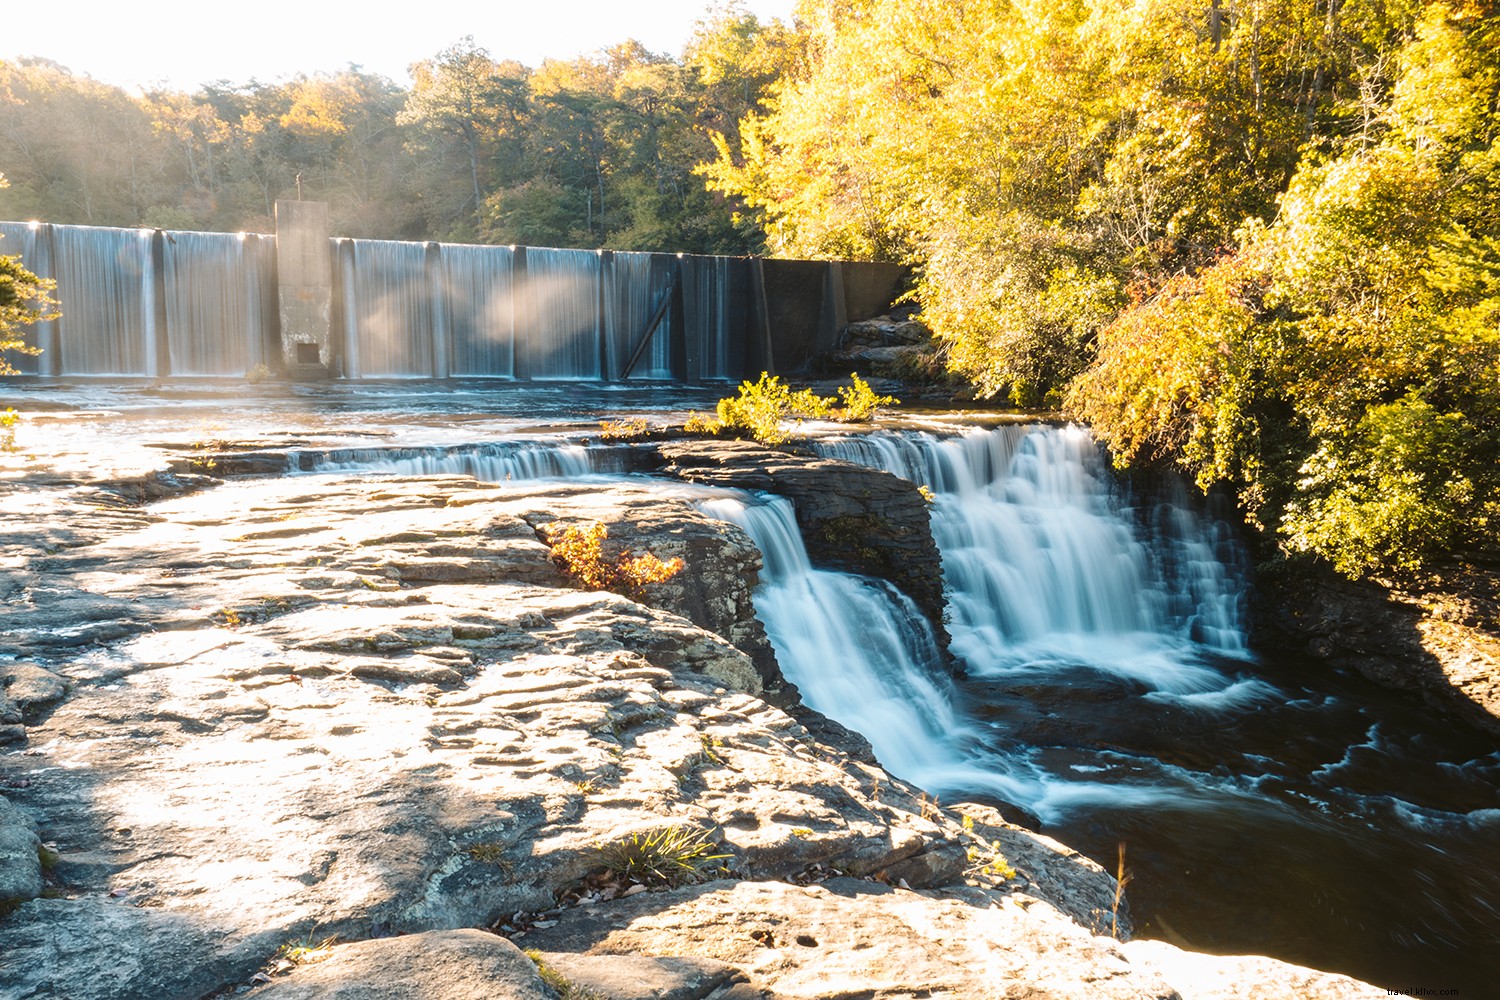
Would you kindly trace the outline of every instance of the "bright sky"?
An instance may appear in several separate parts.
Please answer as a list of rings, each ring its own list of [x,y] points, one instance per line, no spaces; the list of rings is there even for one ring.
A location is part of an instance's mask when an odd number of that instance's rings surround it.
[[[13,12],[0,31],[0,60],[32,55],[52,59],[77,74],[136,90],[158,84],[189,92],[212,80],[273,82],[303,72],[335,72],[353,63],[406,85],[408,64],[430,57],[468,34],[498,59],[514,59],[533,67],[548,58],[572,58],[633,37],[653,51],[677,55],[714,0],[344,0],[253,0],[239,3],[222,0],[47,0]],[[794,0],[744,0],[742,7],[762,18],[789,19]]]

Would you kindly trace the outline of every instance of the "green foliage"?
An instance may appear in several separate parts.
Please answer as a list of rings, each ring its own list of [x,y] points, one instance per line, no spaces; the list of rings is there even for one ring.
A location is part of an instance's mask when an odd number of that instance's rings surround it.
[[[598,861],[607,872],[624,882],[659,887],[674,887],[699,882],[725,869],[721,862],[732,856],[724,853],[713,853],[717,846],[706,832],[686,827],[666,827],[657,830],[629,835],[598,848]]]
[[[0,415],[0,451],[9,453],[18,450],[15,427],[20,415],[13,409],[9,408]]]
[[[737,216],[738,201],[709,191],[693,169],[714,154],[708,128],[727,128],[758,103],[780,68],[791,30],[729,7],[704,21],[684,56],[675,60],[628,41],[591,55],[532,68],[497,59],[467,38],[414,65],[409,90],[355,68],[276,83],[214,84],[193,93],[159,90],[138,97],[41,60],[0,61],[0,156],[14,184],[0,195],[0,218],[85,224],[269,232],[277,198],[303,197],[329,202],[333,232],[347,236],[600,247],[678,252],[746,254],[764,246],[760,231]]]
[[[842,405],[836,417],[843,422],[868,422],[873,419],[879,407],[899,404],[899,400],[893,397],[876,394],[867,383],[855,373],[851,373],[851,386],[838,386],[837,393]]]
[[[528,949],[524,953],[534,964],[543,983],[553,991],[560,1000],[605,1000],[603,995],[594,990],[579,986],[546,962],[542,953],[534,949]]]
[[[1363,129],[1336,156],[1304,162],[1293,175],[1273,224],[1242,229],[1237,250],[1202,270],[1171,279],[1101,329],[1097,360],[1071,387],[1070,407],[1093,424],[1123,462],[1151,458],[1175,461],[1204,485],[1232,483],[1249,510],[1291,550],[1319,555],[1350,576],[1412,573],[1456,552],[1493,552],[1500,518],[1500,217],[1494,210],[1500,175],[1494,96],[1500,88],[1500,38],[1471,10],[1430,3],[1391,62],[1398,68],[1384,99],[1371,103]]]
[[[54,286],[52,281],[39,278],[23,266],[19,256],[0,256],[0,375],[15,374],[16,370],[3,358],[6,352],[37,354],[40,350],[25,343],[22,328],[27,325],[57,317],[56,303],[49,294]],[[0,175],[0,187],[5,179]]]
[[[834,399],[818,396],[808,389],[793,390],[777,377],[763,372],[757,382],[742,381],[737,396],[721,399],[717,405],[717,417],[721,426],[742,431],[764,444],[775,445],[783,443],[791,437],[784,422],[794,419],[823,419],[832,415]]]

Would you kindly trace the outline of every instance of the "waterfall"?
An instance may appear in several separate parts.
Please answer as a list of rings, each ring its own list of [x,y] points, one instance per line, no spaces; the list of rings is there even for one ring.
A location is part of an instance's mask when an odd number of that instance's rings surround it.
[[[451,374],[463,376],[512,377],[515,372],[515,310],[513,281],[514,251],[512,247],[441,244],[439,290],[446,307],[447,334],[451,352]]]
[[[805,703],[868,738],[885,768],[936,793],[956,788],[984,791],[1013,800],[1033,799],[1038,777],[1023,761],[1014,768],[1001,768],[986,757],[977,727],[956,708],[953,693],[939,666],[939,649],[931,627],[911,601],[882,581],[811,567],[790,502],[781,497],[740,495],[699,501],[696,505],[707,514],[743,527],[762,552],[764,569],[753,599],[784,674],[798,687]]]
[[[367,473],[401,475],[469,475],[482,482],[500,483],[545,479],[572,479],[590,475],[623,473],[627,468],[626,449],[591,448],[581,444],[543,441],[503,441],[476,445],[365,449],[354,448],[315,452],[293,452],[287,461],[291,470],[318,473]]]
[[[164,266],[169,362],[173,374],[209,376],[243,375],[255,365],[267,363],[265,289],[274,271],[274,239],[257,235],[190,232],[169,232],[164,235]]]
[[[340,241],[343,279],[344,374],[350,378],[421,377],[434,375],[432,310],[426,273],[426,244],[418,243],[354,239]]]
[[[539,379],[597,379],[601,377],[602,350],[599,308],[600,256],[594,251],[531,248],[526,253],[526,315],[531,377]]]
[[[55,278],[62,317],[58,322],[55,364],[59,373],[89,375],[155,375],[157,370],[156,296],[150,230],[50,225],[52,247],[51,276]]]
[[[1099,448],[1081,428],[1014,425],[942,437],[930,433],[874,434],[821,440],[815,447],[822,454],[882,469],[933,490],[932,529],[942,557],[954,652],[978,675],[1047,670],[1061,662],[1081,663],[1164,692],[1186,695],[1225,687],[1222,673],[1200,662],[1199,649],[1219,655],[1243,655],[1242,592],[1228,574],[1236,554],[1225,527],[1194,515],[1184,504],[1158,503],[1136,512],[1114,485]]]
[[[664,296],[670,293],[670,272],[664,264],[667,255],[617,251],[612,254],[611,284],[606,293],[606,330],[611,358],[609,368],[612,373],[620,372]],[[669,312],[664,318],[631,376],[642,379],[671,379],[671,354],[672,320]]]
[[[1090,803],[1135,808],[1241,794],[1205,783],[1197,773],[1079,746],[1051,745],[996,721],[988,696],[1051,719],[1050,699],[1087,695],[1106,702],[1159,703],[1170,712],[1223,713],[1263,701],[1277,693],[1270,685],[1223,668],[1243,656],[1237,589],[1220,558],[1226,545],[1212,525],[1181,508],[1152,505],[1148,518],[1122,502],[1095,444],[1080,429],[1017,426],[952,435],[879,433],[817,442],[819,452],[894,472],[933,489],[933,530],[942,558],[953,651],[967,667],[966,696],[936,668],[935,641],[910,601],[883,583],[810,567],[788,501],[777,499],[708,501],[702,509],[744,527],[761,548],[768,569],[753,599],[787,677],[801,689],[808,704],[867,737],[886,768],[939,794],[989,795],[1024,806],[1050,821]]]

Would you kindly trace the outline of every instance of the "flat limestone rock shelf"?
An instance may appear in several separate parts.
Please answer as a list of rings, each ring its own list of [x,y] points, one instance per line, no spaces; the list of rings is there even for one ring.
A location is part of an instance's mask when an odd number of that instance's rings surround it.
[[[1341,997],[1385,995],[1361,984],[1269,962],[1195,993],[1170,978],[1171,949],[1137,953],[1103,935],[1114,884],[1097,866],[976,806],[968,821],[864,759],[864,754],[768,703],[764,640],[746,617],[759,556],[739,530],[698,513],[687,500],[634,485],[487,487],[465,477],[314,477],[237,482],[144,506],[105,502],[96,492],[65,487],[15,506],[0,542],[6,598],[0,624],[6,667],[31,685],[16,706],[20,736],[0,756],[0,856],[38,859],[9,883],[0,930],[0,995],[17,1000],[193,1000],[246,987],[273,997],[549,997],[516,946],[478,929],[516,920],[552,966],[613,996],[811,996],[1123,997]],[[667,825],[707,831],[728,855],[724,876],[702,886],[609,899],[584,880],[602,870],[597,845]],[[614,540],[690,563],[685,576],[634,600],[571,588],[541,540],[549,524],[605,521]],[[615,987],[583,953],[625,951],[641,965],[635,988]],[[277,963],[278,951],[331,939],[326,964]],[[707,983],[707,993],[668,985],[646,991],[646,973]],[[998,845],[1018,871],[1008,880],[986,869]],[[1296,993],[1266,991],[1266,975],[1299,985]]]

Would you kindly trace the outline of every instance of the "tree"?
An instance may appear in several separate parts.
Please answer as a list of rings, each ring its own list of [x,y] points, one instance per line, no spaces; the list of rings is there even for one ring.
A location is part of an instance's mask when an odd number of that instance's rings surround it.
[[[498,63],[469,36],[430,59],[412,66],[413,86],[397,122],[416,126],[425,137],[429,150],[440,157],[455,152],[467,168],[468,193],[457,209],[471,214],[474,230],[484,225],[484,203],[497,178],[503,183],[506,163],[498,158],[498,144],[517,134],[524,114],[527,70],[516,63]],[[457,225],[457,211],[448,224]]]

